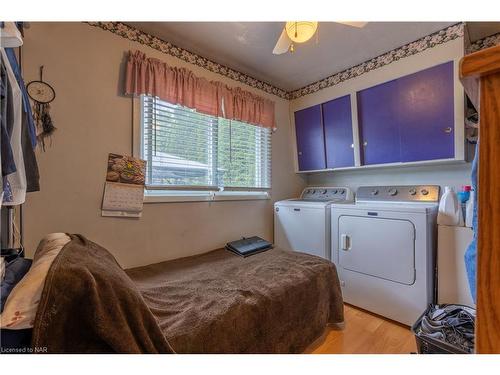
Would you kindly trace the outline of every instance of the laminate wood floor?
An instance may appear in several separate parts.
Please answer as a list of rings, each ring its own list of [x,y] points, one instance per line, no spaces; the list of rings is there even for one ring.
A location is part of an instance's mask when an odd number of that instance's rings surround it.
[[[337,330],[332,328],[328,328],[323,335],[304,352],[311,354],[408,354],[417,350],[414,336],[409,327],[403,325],[349,305],[344,305],[345,321],[345,328],[342,330]]]

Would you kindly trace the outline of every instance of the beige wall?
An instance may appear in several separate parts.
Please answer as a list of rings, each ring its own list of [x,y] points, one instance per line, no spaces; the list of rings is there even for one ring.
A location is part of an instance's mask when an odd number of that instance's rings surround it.
[[[32,23],[26,32],[23,50],[23,68],[26,81],[38,79],[38,66],[44,65],[44,78],[56,89],[57,97],[52,106],[51,112],[57,131],[47,152],[37,154],[41,176],[41,191],[29,194],[24,208],[25,240],[28,255],[32,255],[39,240],[47,233],[59,231],[82,234],[109,249],[125,268],[199,253],[223,246],[227,241],[250,235],[257,235],[273,240],[273,201],[297,196],[304,185],[305,176],[297,176],[293,170],[293,151],[290,130],[288,101],[251,88],[108,32],[82,23]],[[125,53],[130,49],[139,49],[172,65],[188,67],[198,75],[243,88],[268,97],[276,102],[276,116],[278,129],[272,140],[272,200],[260,201],[242,201],[145,204],[142,219],[112,218],[101,218],[100,211],[108,152],[132,154],[132,100],[122,96],[123,64]]]
[[[463,40],[458,39],[396,62],[340,84],[290,102],[254,89],[111,33],[82,23],[31,23],[30,29],[26,31],[23,53],[23,68],[26,82],[38,78],[38,66],[44,65],[44,78],[53,85],[57,93],[51,112],[57,131],[46,153],[37,153],[41,175],[41,192],[29,194],[24,209],[25,244],[28,255],[32,255],[39,240],[47,233],[61,231],[83,234],[109,249],[125,268],[200,253],[223,245],[229,240],[249,235],[257,235],[273,240],[273,218],[272,203],[278,200],[297,196],[308,181],[311,185],[346,185],[352,187],[371,184],[405,184],[432,183],[457,186],[469,182],[470,164],[389,168],[296,175],[294,171],[295,154],[294,137],[291,131],[290,116],[296,110],[334,98],[450,59],[458,59],[463,52]],[[262,201],[193,202],[189,203],[146,203],[142,219],[102,218],[100,212],[107,156],[108,152],[132,154],[132,100],[122,96],[124,56],[129,49],[139,49],[172,65],[188,67],[198,75],[253,91],[275,101],[278,130],[273,136],[272,200]]]

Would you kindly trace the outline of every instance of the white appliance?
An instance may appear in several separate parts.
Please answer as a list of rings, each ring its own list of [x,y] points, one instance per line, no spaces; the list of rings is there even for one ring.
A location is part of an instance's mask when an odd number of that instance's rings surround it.
[[[331,253],[331,242],[330,207],[332,203],[348,202],[352,202],[354,198],[352,190],[345,187],[310,187],[303,190],[300,198],[281,201],[276,202],[274,206],[274,240],[276,246],[286,250],[298,251],[322,257],[326,259],[330,259]]]
[[[473,232],[471,228],[458,226],[454,226],[438,225],[437,256],[437,281],[438,287],[437,300],[439,304],[450,303],[457,303],[475,307],[475,303],[471,295],[464,259],[465,253],[473,238]]]
[[[341,284],[344,301],[407,325],[412,325],[434,299],[434,269],[436,221],[439,195],[439,186],[404,186],[360,187],[357,191],[355,204],[332,205],[332,261],[336,264]]]

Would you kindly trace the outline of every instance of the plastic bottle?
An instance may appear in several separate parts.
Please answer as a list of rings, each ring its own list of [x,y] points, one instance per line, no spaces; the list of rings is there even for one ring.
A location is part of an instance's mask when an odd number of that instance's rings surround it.
[[[455,225],[460,226],[465,226],[465,204],[463,204],[459,202],[458,207],[458,223]]]
[[[470,196],[466,206],[466,213],[465,217],[466,219],[465,226],[470,227],[472,228],[473,220],[474,203],[475,195],[475,191],[472,190],[470,193]]]
[[[453,189],[449,186],[445,186],[445,191],[440,200],[437,221],[438,225],[447,225],[454,226],[459,225],[460,221],[460,206],[456,195]]]
[[[457,194],[460,209],[459,216],[459,224],[457,225],[463,226],[465,225],[464,221],[466,216],[466,204],[470,197],[471,186],[469,185],[464,185],[461,190]]]

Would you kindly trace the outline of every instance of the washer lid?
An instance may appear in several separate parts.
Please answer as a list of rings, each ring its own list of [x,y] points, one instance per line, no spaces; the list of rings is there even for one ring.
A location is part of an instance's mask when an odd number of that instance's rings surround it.
[[[308,207],[325,208],[331,205],[333,203],[329,201],[324,202],[324,201],[305,200],[300,198],[298,199],[291,199],[287,200],[279,201],[274,204],[275,207],[279,206],[284,207],[284,206],[293,207]]]

